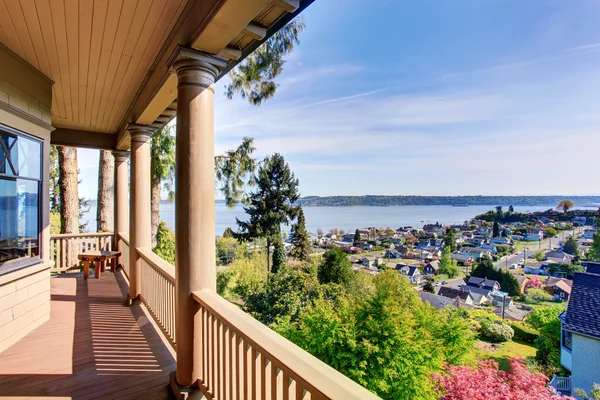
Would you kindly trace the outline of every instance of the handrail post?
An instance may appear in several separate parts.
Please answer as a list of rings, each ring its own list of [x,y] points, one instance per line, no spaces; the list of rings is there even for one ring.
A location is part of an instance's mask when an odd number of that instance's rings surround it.
[[[125,151],[114,151],[112,152],[115,162],[115,196],[114,231],[115,235],[113,239],[113,248],[117,249],[117,251],[122,251],[119,245],[119,233],[128,231],[128,200],[129,168],[128,162],[129,158],[129,152]]]
[[[139,299],[141,284],[141,261],[136,249],[140,247],[151,247],[151,220],[150,215],[151,211],[150,164],[150,140],[155,128],[148,126],[130,124],[127,129],[131,137],[131,181],[130,204],[130,253],[130,290],[128,296],[128,305]]]
[[[201,345],[196,338],[201,337],[199,305],[193,299],[192,292],[203,289],[216,290],[214,180],[214,82],[218,72],[217,66],[223,67],[222,59],[185,48],[177,48],[169,60],[178,77],[177,109],[176,162],[176,224],[176,324],[177,366],[176,377],[171,376],[171,386],[177,398],[183,398],[181,392],[198,390],[196,384],[201,375]]]

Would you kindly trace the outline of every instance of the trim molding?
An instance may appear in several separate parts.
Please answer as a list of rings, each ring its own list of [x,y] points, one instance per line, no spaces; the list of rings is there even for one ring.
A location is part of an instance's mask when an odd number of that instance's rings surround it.
[[[51,132],[55,130],[55,127],[17,108],[0,100],[0,109],[1,109],[38,126]]]

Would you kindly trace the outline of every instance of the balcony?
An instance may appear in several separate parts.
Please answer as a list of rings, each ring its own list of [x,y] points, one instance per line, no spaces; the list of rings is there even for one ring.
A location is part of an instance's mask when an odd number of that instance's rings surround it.
[[[555,388],[559,393],[563,395],[570,396],[571,394],[571,378],[569,377],[561,377],[556,375],[555,374],[553,378],[549,383],[549,385]]]

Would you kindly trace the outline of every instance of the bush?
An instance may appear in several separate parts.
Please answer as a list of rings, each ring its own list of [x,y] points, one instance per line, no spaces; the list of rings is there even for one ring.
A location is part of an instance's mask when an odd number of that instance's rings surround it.
[[[481,323],[480,335],[482,339],[489,342],[496,343],[505,342],[512,339],[514,335],[513,329],[507,324],[499,322],[493,323]]]
[[[530,288],[527,292],[523,297],[524,302],[530,304],[537,304],[541,302],[549,302],[554,300],[553,296],[544,290],[540,289]]]
[[[514,332],[514,338],[530,343],[534,343],[534,342],[539,336],[539,331],[532,327],[524,323],[520,322],[513,322],[510,324]]]

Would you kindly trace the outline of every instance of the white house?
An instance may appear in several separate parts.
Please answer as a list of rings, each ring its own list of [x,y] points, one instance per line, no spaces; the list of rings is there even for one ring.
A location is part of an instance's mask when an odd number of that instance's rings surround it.
[[[539,241],[543,239],[544,237],[544,231],[540,229],[531,229],[526,232],[524,239],[526,241]]]

